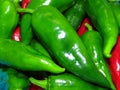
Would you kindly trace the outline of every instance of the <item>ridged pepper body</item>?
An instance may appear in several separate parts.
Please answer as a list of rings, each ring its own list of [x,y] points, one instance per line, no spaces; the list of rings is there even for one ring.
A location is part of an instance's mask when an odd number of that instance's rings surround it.
[[[104,42],[103,45],[104,43],[103,48],[103,53],[106,58],[110,58],[111,56],[111,51],[116,43],[118,35],[118,31],[119,31],[117,22],[115,18],[111,8],[107,1],[108,0],[85,0],[84,7],[87,9],[85,9],[88,15],[96,29],[97,30],[98,30],[102,37]]]
[[[67,73],[62,73],[64,74],[54,75],[50,75],[44,80],[39,80],[35,79],[32,77],[29,78],[29,79],[31,82],[32,83],[45,89],[46,90],[106,90],[106,89],[90,83],[83,80],[78,77],[74,76],[73,74]]]
[[[47,49],[51,55],[55,58],[55,60],[59,63],[69,71],[80,77],[85,80],[102,85],[104,86],[109,85],[104,77],[98,70],[95,65],[92,61],[92,59],[87,52],[87,50],[84,45],[83,43],[73,28],[67,20],[63,15],[64,14],[61,14],[59,10],[58,11],[55,7],[49,6],[40,6],[34,13],[33,11],[32,20],[32,24],[34,32],[42,43]]]
[[[46,71],[54,73],[59,73],[64,72],[65,69],[59,66],[52,61],[53,60],[49,58],[44,55],[40,54],[40,52],[38,52],[32,48],[31,47],[31,46],[26,45],[23,43],[16,41],[8,39],[0,39],[0,62],[1,64],[13,67],[17,69],[29,71]]]
[[[31,0],[28,5],[27,8],[34,9],[38,8],[39,6],[46,5],[51,5],[59,9],[61,12],[65,10],[69,7],[74,4],[76,0]],[[29,44],[33,36],[32,32],[31,21],[31,14],[26,14],[28,13],[24,14],[22,17],[21,24],[21,41],[24,43]]]
[[[0,69],[0,90],[24,90],[28,89],[28,88],[30,84],[30,83],[27,76],[23,74],[20,72],[19,72],[16,70],[12,68],[6,67],[7,68],[3,67],[1,68]]]
[[[81,37],[82,40],[88,51],[88,52],[92,58],[92,59],[100,72],[103,74],[108,81],[110,85],[108,88],[115,90],[115,89],[112,79],[110,71],[108,66],[107,61],[104,57],[103,54],[103,49],[102,51],[103,47],[103,44],[101,35],[96,31],[92,29],[92,25],[91,27],[88,23],[84,24],[88,27],[88,31],[85,32]]]
[[[0,38],[4,38],[11,39],[12,38],[12,34],[18,23],[19,18],[19,14],[17,13],[16,8],[14,4],[14,3],[9,0],[1,0],[0,3]]]

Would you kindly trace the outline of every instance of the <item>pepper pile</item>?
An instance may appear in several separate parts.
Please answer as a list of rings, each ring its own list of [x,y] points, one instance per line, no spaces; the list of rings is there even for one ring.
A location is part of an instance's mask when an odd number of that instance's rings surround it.
[[[120,15],[120,10],[118,9],[120,6],[120,2],[116,0],[112,1],[108,0],[0,0],[0,62],[0,90],[22,90],[26,89],[31,90],[74,90],[72,89],[79,90],[120,90],[120,79],[119,74],[120,70],[119,59],[119,47],[120,39],[119,41]]]

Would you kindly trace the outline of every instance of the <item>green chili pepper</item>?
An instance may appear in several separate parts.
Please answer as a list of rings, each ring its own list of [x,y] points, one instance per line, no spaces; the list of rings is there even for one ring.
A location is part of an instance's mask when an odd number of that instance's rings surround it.
[[[74,5],[65,12],[64,14],[67,19],[76,31],[77,31],[81,23],[85,16],[84,4],[83,6],[84,2],[84,0],[78,0],[75,5]]]
[[[104,44],[103,47],[103,53],[106,58],[110,58],[111,56],[111,51],[114,46],[116,43],[118,35],[118,28],[117,21],[115,19],[114,15],[110,6],[107,1],[108,0],[85,0],[84,6],[87,13],[96,29],[97,30],[98,30],[103,38],[104,43],[102,44]]]
[[[103,55],[102,48],[103,48],[102,45],[103,47],[102,39],[101,35],[96,31],[92,29],[92,28],[88,23],[84,24],[86,25],[87,28],[88,26],[88,31],[83,34],[82,37],[81,36],[83,42],[87,49],[89,53],[92,58],[92,59],[99,70],[106,78],[107,79],[111,86],[109,88],[113,89],[114,90],[115,89],[114,85],[112,81],[111,74],[107,63]]]
[[[6,67],[7,68],[4,67],[2,68],[0,68],[0,90],[24,90],[28,88],[30,84],[30,83],[27,76],[20,72],[19,72],[16,70],[12,68]]]
[[[27,8],[34,9],[38,8],[39,6],[46,5],[51,5],[58,8],[61,12],[65,10],[76,2],[76,0],[30,0],[32,1],[28,4]],[[31,23],[31,14],[25,14],[22,16],[21,25],[21,41],[26,44],[29,44],[31,40],[33,37]]]
[[[120,1],[113,1],[111,2],[110,3],[111,7],[115,16],[118,23],[120,29]],[[119,32],[120,34],[120,31]]]
[[[105,86],[108,86],[109,88],[109,83],[108,83],[106,78],[99,72],[95,65],[92,61],[92,59],[87,52],[87,50],[78,35],[68,21],[59,10],[54,7],[50,6],[41,6],[33,12],[32,19],[32,25],[34,29],[33,29],[35,34],[38,38],[41,42],[42,41],[44,46],[47,47],[48,52],[53,56],[58,63],[59,63],[69,71],[80,77],[85,80],[95,83]]]
[[[6,39],[0,39],[0,63],[6,65],[22,70],[31,71],[46,71],[54,73],[59,73],[64,72],[64,70],[66,69],[62,68],[53,62],[52,59],[51,59],[47,57],[42,54],[39,53],[41,52],[38,52],[29,46],[17,41]]]
[[[16,8],[17,10],[17,8],[21,8],[21,0],[11,0],[9,1],[13,2]]]
[[[42,47],[44,46],[40,43],[42,42],[37,41],[39,40],[33,39],[32,40],[30,43],[30,44],[32,47],[33,48],[42,54],[50,58],[51,58],[50,54],[48,52],[45,48],[46,47]]]
[[[19,14],[18,14],[15,6],[14,3],[9,0],[0,0],[0,38],[4,38],[11,39],[12,38],[12,34],[18,23],[19,18]]]
[[[41,87],[46,90],[107,90],[104,88],[100,87],[96,85],[96,86],[93,84],[87,82],[69,73],[64,73],[62,74],[54,75],[50,75],[44,80],[39,80],[35,79],[32,77],[29,78],[29,79],[31,82],[32,83]]]

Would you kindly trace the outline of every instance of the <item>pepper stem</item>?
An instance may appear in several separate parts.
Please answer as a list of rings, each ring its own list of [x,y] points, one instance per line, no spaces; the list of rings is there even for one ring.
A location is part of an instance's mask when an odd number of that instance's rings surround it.
[[[29,8],[17,8],[17,12],[21,12],[32,13],[34,12],[34,10]]]
[[[47,79],[43,80],[38,80],[32,77],[29,78],[29,79],[31,83],[32,83],[43,88],[43,89],[47,90]]]
[[[92,31],[93,29],[91,25],[87,23],[85,23],[85,25],[88,29],[88,31]]]

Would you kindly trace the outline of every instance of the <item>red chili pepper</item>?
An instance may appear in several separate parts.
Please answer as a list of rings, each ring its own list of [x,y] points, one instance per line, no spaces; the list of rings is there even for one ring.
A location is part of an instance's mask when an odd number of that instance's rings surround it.
[[[13,40],[20,41],[20,26],[16,27],[16,28],[13,33],[12,38]],[[26,8],[30,1],[31,0],[22,0],[21,6],[22,8]],[[22,12],[21,15],[23,14]]]
[[[21,6],[22,8],[26,8],[29,3],[31,0],[22,0]],[[22,15],[23,15],[22,11],[21,14]]]
[[[118,90],[120,90],[120,36],[118,36],[118,39],[116,44],[112,51],[112,56],[108,61],[110,69],[112,76],[113,81],[117,89]]]
[[[78,32],[77,32],[80,37],[85,31],[86,33],[87,29],[85,25],[85,23],[87,23],[91,24],[91,23],[88,17],[86,17],[82,22],[78,30]]]
[[[13,40],[20,41],[20,27],[19,26],[17,27],[16,28],[13,33],[12,38]]]
[[[29,90],[44,90],[38,86],[37,86],[33,84],[31,84],[29,88]]]
[[[30,1],[31,0],[22,0],[21,8],[22,6],[22,8],[26,8]]]

